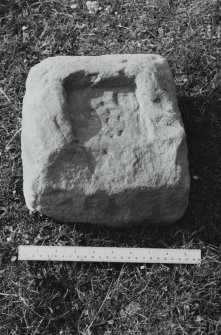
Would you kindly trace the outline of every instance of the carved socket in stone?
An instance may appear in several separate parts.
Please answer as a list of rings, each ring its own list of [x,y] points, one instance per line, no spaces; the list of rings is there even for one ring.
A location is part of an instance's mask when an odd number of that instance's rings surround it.
[[[59,57],[49,58],[32,68],[27,79],[22,118],[22,152],[24,183],[24,193],[27,206],[32,210],[37,210],[60,221],[67,222],[83,222],[98,223],[115,226],[145,222],[162,224],[175,221],[183,215],[188,203],[189,179],[185,134],[177,103],[175,87],[167,61],[158,55],[105,55],[107,56]]]

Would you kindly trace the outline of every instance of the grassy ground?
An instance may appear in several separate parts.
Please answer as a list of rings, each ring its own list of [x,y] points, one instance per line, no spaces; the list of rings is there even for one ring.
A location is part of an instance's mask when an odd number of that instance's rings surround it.
[[[1,144],[0,149],[0,333],[22,335],[54,334],[63,335],[174,334],[212,334],[221,334],[221,115],[221,3],[214,0],[165,1],[155,0],[125,0],[100,2],[100,8],[96,15],[89,14],[83,0],[76,9],[71,7],[73,3],[60,0],[1,0],[0,7],[0,102],[1,106],[0,121]],[[26,78],[30,68],[46,57],[56,55],[97,55],[110,53],[158,53],[168,58],[174,75],[180,107],[187,134],[191,179],[191,189],[189,207],[183,219],[173,226],[163,228],[137,227],[126,230],[120,229],[93,228],[88,225],[62,225],[37,213],[30,214],[25,206],[22,190],[22,171],[20,143],[21,110]],[[203,260],[201,266],[168,265],[146,265],[110,264],[17,262],[18,244],[119,246],[142,247],[164,247],[201,248]]]

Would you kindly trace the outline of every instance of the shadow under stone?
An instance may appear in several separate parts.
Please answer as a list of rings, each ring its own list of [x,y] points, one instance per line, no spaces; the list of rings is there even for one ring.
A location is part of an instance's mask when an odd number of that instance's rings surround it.
[[[205,101],[205,98],[194,98],[180,97],[178,101],[186,133],[188,150],[189,167],[191,178],[191,186],[188,212],[192,215],[192,220],[200,229],[206,232],[215,232],[221,236],[221,101]]]

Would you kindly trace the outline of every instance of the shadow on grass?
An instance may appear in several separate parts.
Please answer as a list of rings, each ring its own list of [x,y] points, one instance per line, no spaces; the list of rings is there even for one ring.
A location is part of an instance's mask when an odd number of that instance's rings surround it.
[[[213,232],[217,237],[221,238],[221,101],[206,101],[202,98],[180,98],[179,101],[180,108],[186,132],[188,149],[189,167],[191,178],[191,189],[189,203],[189,211],[192,215],[195,222],[201,230],[205,230],[208,235]]]

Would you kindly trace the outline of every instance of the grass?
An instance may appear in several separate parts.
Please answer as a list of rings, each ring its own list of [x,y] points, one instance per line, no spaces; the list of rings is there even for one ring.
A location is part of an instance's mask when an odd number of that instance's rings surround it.
[[[0,123],[1,140],[0,147],[0,334],[35,335],[41,334],[72,335],[170,334],[174,335],[185,334],[203,335],[221,334],[221,139],[221,66],[220,59],[221,37],[221,2],[213,0],[183,0],[179,1],[139,0],[102,1],[96,15],[89,14],[84,1],[80,1],[78,8],[72,9],[70,1],[2,0],[0,6],[0,60],[1,64],[0,81],[0,102],[1,106]],[[22,170],[20,144],[21,110],[26,78],[30,68],[45,58],[55,55],[97,55],[111,53],[158,53],[168,58],[173,72],[181,112],[187,135],[191,180],[191,191],[188,211],[180,221],[169,227],[132,227],[128,229],[110,229],[77,224],[73,225],[60,224],[38,213],[30,213],[25,206],[22,190]],[[17,248],[19,244],[58,245],[81,245],[134,247],[201,248],[203,258],[201,266],[177,265],[159,265],[96,263],[17,262]]]

